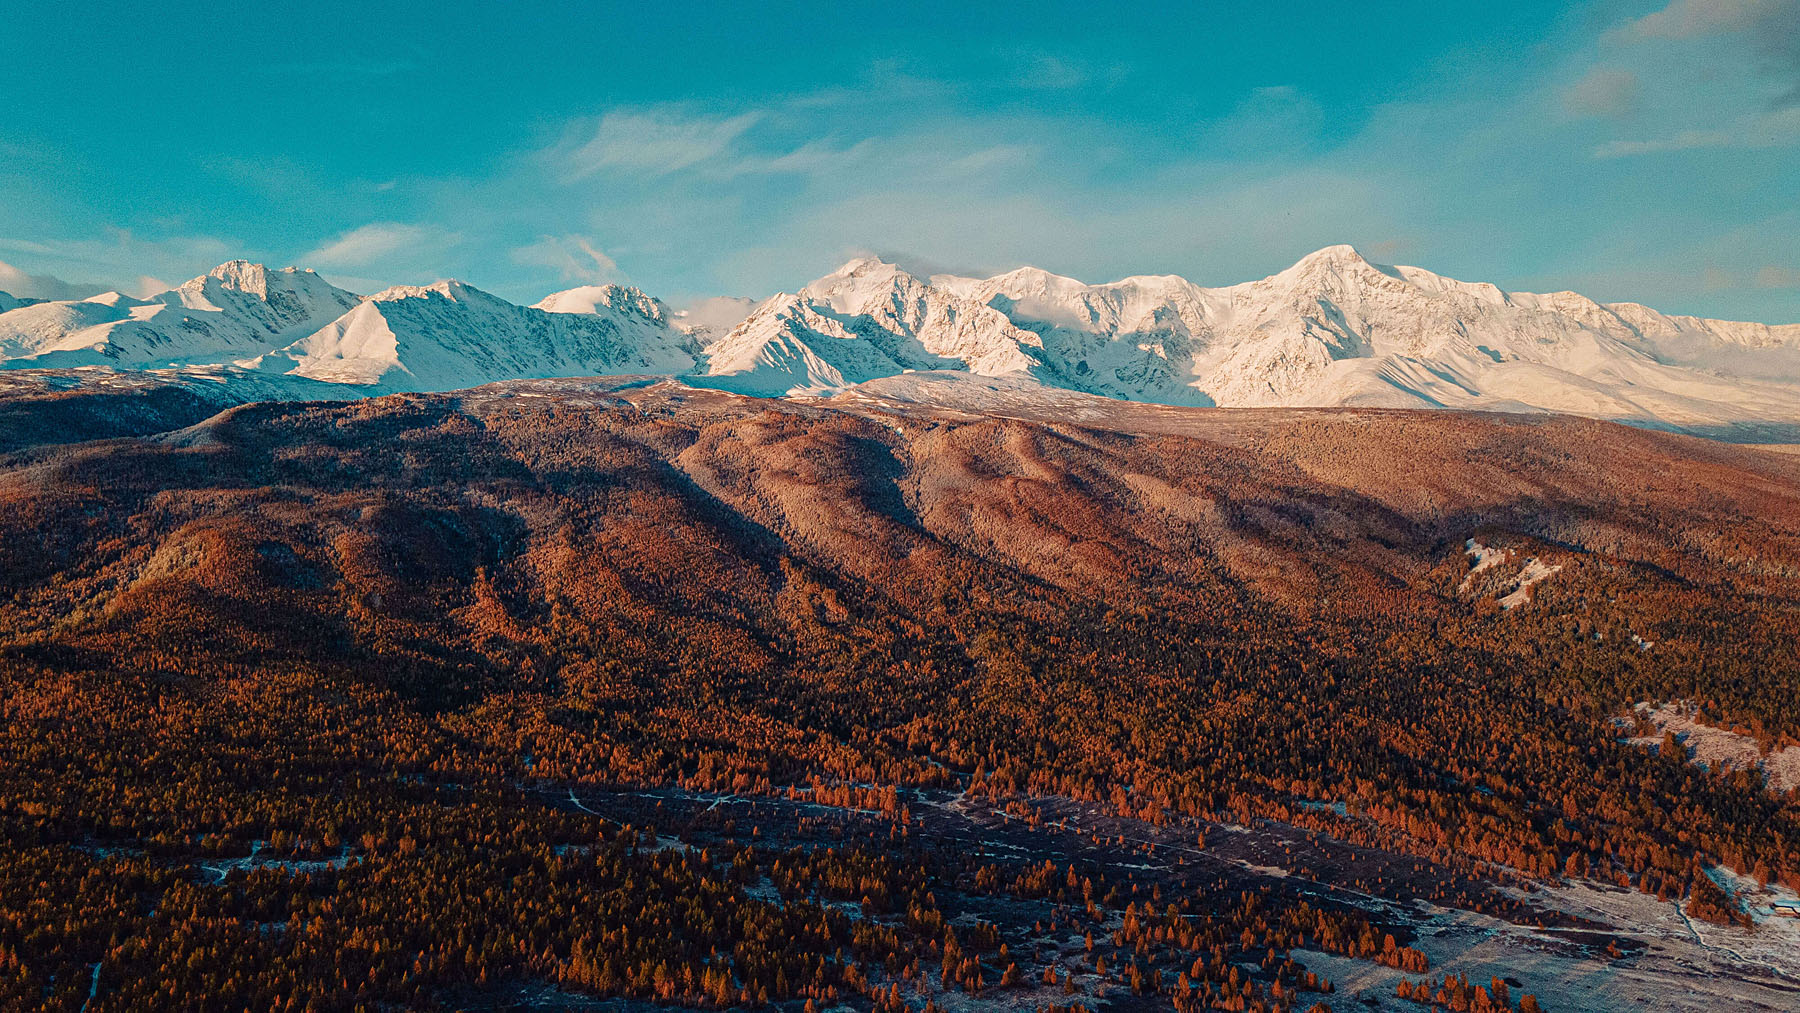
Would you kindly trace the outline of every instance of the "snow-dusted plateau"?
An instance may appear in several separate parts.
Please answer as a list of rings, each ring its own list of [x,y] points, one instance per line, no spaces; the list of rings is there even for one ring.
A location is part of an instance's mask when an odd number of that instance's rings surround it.
[[[205,387],[227,402],[279,397],[350,398],[401,391],[446,391],[513,379],[616,375],[676,375],[688,384],[762,396],[826,396],[915,372],[950,399],[1003,388],[1014,398],[1055,398],[1058,391],[1177,406],[1442,408],[1561,413],[1745,439],[1790,443],[1800,422],[1800,324],[1770,325],[1667,315],[1634,303],[1600,304],[1570,291],[1535,295],[1453,280],[1423,269],[1375,265],[1350,247],[1334,245],[1267,279],[1210,289],[1175,276],[1143,276],[1094,285],[1027,267],[986,279],[941,275],[922,278],[876,258],[859,258],[798,290],[755,303],[713,300],[704,308],[678,312],[637,289],[606,284],[561,291],[525,308],[454,280],[354,296],[310,271],[234,261],[147,300],[109,293],[78,301],[25,302],[0,293],[0,369],[44,371],[45,382],[143,382]]]

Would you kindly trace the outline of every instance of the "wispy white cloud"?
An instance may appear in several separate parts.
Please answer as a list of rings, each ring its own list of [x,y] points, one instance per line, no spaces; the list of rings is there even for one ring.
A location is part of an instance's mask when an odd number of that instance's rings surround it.
[[[1754,284],[1760,288],[1774,290],[1800,289],[1800,269],[1773,265],[1766,265],[1758,270],[1754,277]]]
[[[170,277],[187,278],[201,274],[225,260],[250,254],[243,244],[231,239],[200,235],[172,235],[155,238],[143,237],[129,230],[111,229],[98,238],[30,240],[0,237],[0,252],[26,260],[33,266],[29,271],[7,265],[9,270],[0,272],[0,290],[36,298],[82,298],[105,291],[119,291],[143,297],[173,287],[159,279]],[[93,280],[65,281],[70,278]]]
[[[659,175],[674,172],[721,156],[742,135],[763,117],[758,111],[723,117],[690,113],[675,105],[648,109],[610,111],[595,121],[577,124],[572,144],[565,144],[558,154],[566,179],[577,180],[605,171]]]
[[[1733,146],[1737,138],[1732,132],[1723,130],[1688,130],[1668,137],[1645,140],[1616,140],[1603,143],[1594,149],[1594,156],[1600,158],[1619,158],[1709,148]]]
[[[1671,39],[1687,39],[1752,30],[1792,18],[1799,7],[1794,0],[1674,0],[1668,6],[1625,24],[1619,32],[1626,37]]]
[[[1637,111],[1643,86],[1636,71],[1613,67],[1596,66],[1561,92],[1564,110],[1575,117],[1622,117]]]
[[[876,58],[838,84],[806,90],[595,109],[475,165],[439,175],[369,165],[370,180],[306,179],[309,162],[214,166],[277,208],[284,196],[314,228],[297,259],[359,289],[457,274],[507,297],[532,302],[555,284],[631,280],[674,300],[723,290],[759,294],[796,287],[859,250],[904,250],[907,261],[1001,269],[1026,262],[1095,281],[1133,272],[1181,272],[1207,283],[1230,283],[1276,270],[1315,247],[1348,240],[1374,255],[1509,285],[1592,286],[1594,296],[1672,301],[1668,309],[1741,313],[1760,305],[1785,315],[1794,301],[1747,282],[1764,265],[1790,263],[1791,233],[1763,224],[1710,256],[1738,282],[1709,292],[1693,251],[1758,212],[1728,184],[1745,163],[1778,180],[1800,128],[1780,114],[1779,19],[1800,0],[1682,0],[1607,33],[1591,26],[1541,41],[1531,60],[1481,69],[1462,59],[1409,81],[1396,100],[1372,106],[1336,85],[1245,87],[1236,104],[1215,89],[1154,104],[1154,115],[1095,97],[1144,64],[1117,71],[1063,51],[1001,50],[977,71],[937,77],[922,63]],[[116,251],[57,261],[0,250],[28,270],[68,278],[184,277],[208,267],[165,252],[127,267]],[[1663,199],[1671,171],[1707,199]],[[1603,263],[1626,265],[1610,275],[1577,273]],[[208,260],[255,253],[235,246]]]
[[[1677,152],[1711,148],[1770,148],[1800,144],[1800,107],[1790,107],[1769,113],[1755,116],[1725,127],[1683,130],[1665,137],[1636,140],[1613,140],[1595,147],[1594,153],[1597,158],[1616,158]]]
[[[1017,167],[1034,165],[1041,156],[1040,150],[1032,146],[1020,144],[1000,144],[978,148],[943,160],[938,175],[947,180],[964,177],[981,175]]]
[[[1673,0],[1654,12],[1619,24],[1599,35],[1588,66],[1559,93],[1564,112],[1576,120],[1592,120],[1590,154],[1601,160],[1722,150],[1774,149],[1800,145],[1800,0]]]
[[[173,289],[175,284],[150,275],[139,275],[135,282],[132,290],[128,293],[140,298],[147,298],[153,295]]]
[[[1019,86],[1030,89],[1061,90],[1080,87],[1087,84],[1092,78],[1088,68],[1064,57],[1043,53],[1020,53],[1016,58],[1017,71],[1014,80]]]
[[[431,226],[393,222],[374,222],[349,230],[315,248],[302,257],[302,263],[326,269],[367,268],[391,259],[402,251],[420,252],[425,248],[440,249],[454,243],[458,237],[453,233]]]
[[[853,144],[837,146],[821,141],[809,142],[791,150],[768,153],[742,153],[720,161],[712,169],[714,175],[725,178],[759,174],[790,174],[807,175],[839,171],[868,158],[877,144],[872,139],[864,139]]]
[[[787,115],[807,110],[842,109],[859,109],[874,106],[917,106],[942,100],[958,93],[956,83],[914,72],[901,60],[890,58],[870,60],[856,80],[816,88],[800,93],[781,96],[771,101],[768,105]]]
[[[118,288],[114,285],[94,282],[80,283],[66,281],[53,275],[29,273],[5,261],[0,261],[0,291],[19,297],[54,300],[80,299]]]
[[[1187,164],[1127,191],[1115,189],[1091,200],[1068,200],[1063,193],[1016,188],[1008,178],[999,185],[942,185],[927,177],[890,178],[878,192],[857,188],[798,209],[794,218],[766,231],[760,243],[730,257],[721,268],[722,277],[738,290],[772,290],[771,276],[803,280],[849,257],[873,251],[926,272],[990,274],[1026,263],[1098,283],[1128,274],[1180,272],[1206,284],[1229,284],[1278,270],[1310,251],[1340,240],[1370,246],[1396,237],[1393,208],[1403,195],[1378,180],[1329,169],[1299,169],[1276,175],[1222,175],[1207,180],[1203,171]],[[1129,237],[1130,251],[1121,255],[1121,237]],[[1233,237],[1229,246],[1215,241],[1221,234]]]
[[[757,305],[757,300],[745,297],[715,296],[694,300],[679,308],[675,313],[682,326],[701,330],[714,335],[723,335],[747,318]]]
[[[1706,73],[1750,69],[1774,86],[1777,92],[1767,104],[1775,110],[1800,104],[1800,0],[1673,0],[1666,7],[1622,25],[1605,35],[1606,40],[1615,43],[1656,43],[1685,48],[1682,62],[1661,61],[1658,66],[1691,75],[1694,68],[1704,68]],[[1693,48],[1712,43],[1704,52]]]
[[[1209,127],[1203,144],[1209,149],[1234,156],[1254,158],[1294,152],[1308,148],[1315,140],[1324,122],[1324,113],[1316,101],[1297,87],[1290,85],[1256,87],[1244,97],[1230,114]]]
[[[689,172],[714,181],[761,175],[814,175],[841,171],[868,157],[874,144],[869,138],[842,144],[820,137],[784,146],[778,138],[758,141],[751,136],[756,127],[786,120],[777,134],[792,134],[793,110],[810,106],[808,99],[798,99],[748,111],[713,115],[696,113],[690,106],[677,104],[608,112],[597,119],[576,120],[565,132],[563,141],[545,153],[566,186],[600,176],[643,181]]]
[[[614,259],[596,246],[592,240],[582,236],[561,236],[543,235],[535,242],[511,250],[511,260],[521,265],[546,268],[556,271],[562,280],[598,284],[621,281],[624,277]]]

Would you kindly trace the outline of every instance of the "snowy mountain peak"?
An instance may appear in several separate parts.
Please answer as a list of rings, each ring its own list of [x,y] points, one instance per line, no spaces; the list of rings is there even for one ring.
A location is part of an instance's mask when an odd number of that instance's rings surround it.
[[[586,298],[588,308],[552,312],[542,306],[523,308],[461,281],[443,280],[422,286],[397,286],[378,292],[307,336],[245,364],[265,372],[284,373],[319,381],[389,390],[445,390],[476,386],[504,379],[639,373],[685,373],[694,367],[686,336],[668,326],[655,302],[637,290],[614,286],[563,300],[570,305]]]
[[[1012,293],[1030,293],[1047,295],[1053,293],[1070,293],[1088,286],[1073,278],[1056,274],[1034,266],[1023,266],[989,280],[995,289]],[[964,280],[945,278],[951,282]],[[934,278],[933,283],[939,283],[939,278]]]
[[[783,381],[770,370],[788,370],[794,390],[831,386],[878,369],[961,368],[981,376],[1023,370],[1042,384],[1120,398],[1177,404],[1471,407],[1557,411],[1662,424],[1726,424],[1763,417],[1800,421],[1800,330],[1674,318],[1623,306],[1604,307],[1573,293],[1510,293],[1488,284],[1459,282],[1419,268],[1378,266],[1347,243],[1315,251],[1274,276],[1225,288],[1205,289],[1175,275],[1137,276],[1095,286],[1029,266],[986,279],[939,275],[924,283],[875,258],[861,258],[751,317],[732,337],[763,342],[711,360],[714,372],[760,371],[757,389],[779,389]],[[895,365],[857,359],[838,347],[842,338],[862,339]],[[960,362],[936,367],[900,361],[908,347]],[[1729,379],[1693,370],[1707,361],[1740,371]],[[1773,350],[1752,367],[1740,351]],[[1755,381],[1780,376],[1784,386],[1763,388]],[[775,348],[798,357],[783,366]]]
[[[596,284],[558,292],[527,308],[457,281],[390,288],[362,300],[310,272],[234,261],[148,301],[113,294],[76,302],[0,301],[0,368],[104,365],[127,368],[230,364],[374,390],[447,390],[513,378],[629,373],[681,374],[695,384],[766,395],[826,392],[908,373],[955,373],[1116,398],[1179,405],[1458,408],[1561,412],[1647,424],[1701,429],[1771,423],[1800,426],[1800,324],[1773,326],[1665,315],[1633,303],[1602,305],[1573,292],[1534,294],[1456,280],[1419,268],[1373,264],[1350,244],[1313,251],[1275,276],[1209,289],[1174,275],[1141,275],[1096,285],[1027,265],[990,278],[919,276],[877,256],[857,257],[797,291],[762,300],[704,299],[677,312],[634,287]]]
[[[1352,244],[1335,244],[1320,249],[1302,258],[1298,264],[1368,264],[1367,260]]]
[[[873,274],[893,274],[901,270],[898,266],[873,255],[866,255],[851,259],[826,278],[845,277],[857,277]]]
[[[635,287],[607,284],[579,287],[555,293],[534,304],[534,308],[555,313],[575,313],[594,314],[606,309],[633,314],[654,321],[665,321],[669,315],[662,303]]]
[[[1289,268],[1264,281],[1268,283],[1307,284],[1322,278],[1377,280],[1377,274],[1395,278],[1399,277],[1396,269],[1373,264],[1351,245],[1339,244],[1320,249],[1302,258]]]
[[[816,280],[801,289],[801,297],[826,297],[836,295],[854,298],[871,294],[884,294],[897,287],[921,282],[896,265],[871,256],[851,260],[832,273]]]
[[[435,296],[454,302],[466,301],[472,298],[500,302],[498,298],[455,279],[443,279],[423,286],[395,285],[367,297],[368,302],[391,302],[412,299],[429,299]]]
[[[1034,335],[1017,329],[1000,311],[923,280],[878,257],[862,257],[803,287],[798,293],[768,299],[726,335],[705,345],[701,357],[707,382],[743,392],[773,394],[831,389],[912,370],[964,369],[991,376],[1032,370],[1038,363],[1029,349],[1038,343]]]
[[[896,265],[872,256],[848,262],[844,267],[805,286],[791,300],[811,306],[814,310],[849,316],[877,315],[905,315],[916,312],[921,295],[931,289],[927,284]]]
[[[306,292],[318,294],[337,290],[312,270],[290,267],[274,270],[260,263],[237,259],[220,264],[209,271],[178,286],[175,292],[193,294],[222,290],[235,292],[267,301],[272,291]]]
[[[263,264],[237,259],[218,265],[206,274],[188,282],[183,287],[203,288],[208,278],[217,281],[224,287],[262,298],[267,296],[269,285],[269,269]]]
[[[312,330],[351,309],[358,297],[330,284],[312,272],[293,269],[272,272],[260,264],[236,259],[145,301],[111,292],[78,301],[54,301],[21,306],[0,314],[0,366],[60,367],[94,365],[134,368],[225,362],[267,351]]]

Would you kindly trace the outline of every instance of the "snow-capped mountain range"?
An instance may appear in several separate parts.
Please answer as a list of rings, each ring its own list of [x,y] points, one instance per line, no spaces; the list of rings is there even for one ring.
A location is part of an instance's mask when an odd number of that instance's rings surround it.
[[[662,306],[634,288],[583,289],[560,293],[533,307],[521,307],[459,282],[443,281],[424,287],[399,286],[376,293],[311,334],[249,361],[244,365],[325,382],[386,389],[451,390],[502,379],[626,373],[685,373],[695,366],[686,336],[668,325]]]
[[[127,367],[221,362],[256,355],[291,342],[359,306],[360,298],[328,283],[313,272],[290,268],[277,271],[235,260],[150,299],[135,299],[112,291],[83,300],[30,302],[0,314],[0,367],[35,366],[49,368],[100,365]]]
[[[614,285],[572,288],[524,308],[454,280],[357,297],[304,270],[233,262],[144,301],[112,293],[79,301],[25,302],[0,293],[0,368],[206,371],[215,379],[292,377],[341,396],[463,388],[506,379],[625,374],[677,375],[690,384],[766,396],[818,396],[913,372],[997,378],[1013,389],[1052,388],[1114,398],[1179,405],[1464,408],[1559,412],[1681,428],[1800,423],[1800,324],[1774,326],[1665,315],[1636,304],[1600,304],[1571,292],[1537,295],[1449,279],[1418,268],[1374,265],[1346,245],[1321,250],[1269,279],[1209,289],[1175,276],[1144,276],[1094,286],[1029,267],[986,279],[940,275],[922,279],[878,258],[860,258],[798,290],[761,301],[713,300],[678,313],[637,289]]]

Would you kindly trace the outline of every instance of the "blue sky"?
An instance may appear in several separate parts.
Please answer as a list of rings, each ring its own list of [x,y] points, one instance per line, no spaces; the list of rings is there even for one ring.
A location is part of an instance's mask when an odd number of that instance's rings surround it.
[[[1685,313],[1800,322],[1800,0],[1608,0],[1592,4],[1262,3],[941,5],[441,3],[374,13],[359,5],[7,4],[8,59],[0,64],[0,289],[56,296],[110,287],[143,292],[236,256],[312,267],[357,290],[454,276],[519,301],[588,281],[626,281],[669,299],[791,290],[857,253],[882,253],[917,268],[993,272],[1029,263],[1097,282],[1136,273],[1179,273],[1207,285],[1259,278],[1324,245],[1350,241],[1372,258],[1527,290],[1569,289]]]

